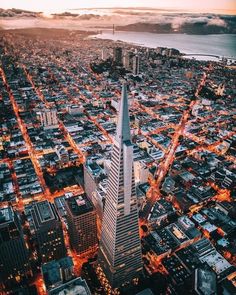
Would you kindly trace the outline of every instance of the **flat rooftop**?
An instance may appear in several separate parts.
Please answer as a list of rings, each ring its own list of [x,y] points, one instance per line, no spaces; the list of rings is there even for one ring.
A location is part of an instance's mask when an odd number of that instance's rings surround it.
[[[36,204],[35,206],[37,209],[41,222],[46,222],[50,220],[55,219],[55,217],[54,212],[53,212],[49,202],[46,200],[47,201],[43,201]]]
[[[89,200],[85,194],[74,197],[73,197],[66,199],[66,203],[67,203],[71,212],[74,216],[79,216],[94,210],[92,203]]]
[[[214,271],[217,275],[221,274],[222,273],[226,270],[230,268],[232,265],[219,253],[216,250],[212,252],[208,254],[207,254],[203,257],[200,258],[201,262],[206,262]]]
[[[2,225],[2,224],[10,222],[14,220],[14,213],[12,207],[8,207],[4,208],[1,208],[0,211],[0,225]]]
[[[148,288],[136,294],[137,295],[153,295],[153,291],[152,293],[151,289]]]
[[[198,290],[198,292],[204,295],[210,295],[217,294],[216,281],[216,276],[214,272],[202,269],[196,269],[195,272],[195,290]]]
[[[39,228],[47,225],[54,221],[58,221],[59,219],[59,217],[54,207],[53,208],[54,205],[52,204],[47,200],[44,201],[35,203],[32,207],[31,213],[33,224],[36,230],[37,229]]]
[[[86,166],[91,174],[95,176],[99,175],[102,170],[100,166],[95,162],[89,163],[87,161]]]
[[[188,237],[185,234],[177,225],[178,224],[171,224],[168,227],[167,226],[168,230],[172,235],[178,243],[182,243],[188,241]]]
[[[79,277],[70,281],[52,289],[47,293],[50,295],[59,295],[72,294],[87,295],[91,295],[91,293],[87,284],[85,280],[80,277]]]

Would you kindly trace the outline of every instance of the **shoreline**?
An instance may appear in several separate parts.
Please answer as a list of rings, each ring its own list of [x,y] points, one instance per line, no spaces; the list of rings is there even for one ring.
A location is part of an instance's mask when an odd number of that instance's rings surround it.
[[[141,32],[127,31],[116,31],[114,35],[112,34],[112,30],[104,30],[103,34],[98,34],[88,37],[94,39],[111,41],[116,42],[120,42],[126,44],[148,48],[156,48],[160,47],[178,49],[183,57],[187,55],[188,59],[192,57],[198,57],[197,61],[198,60],[209,61],[215,61],[219,62],[223,58],[230,60],[236,60],[236,51],[234,55],[227,54],[211,51],[210,52],[210,48],[204,52],[204,49],[202,49],[197,52],[198,49],[191,50],[192,48],[185,49],[185,50],[181,48],[183,44],[178,40],[177,41],[181,46],[176,46],[177,44],[173,44],[172,46],[166,43],[174,43],[170,38],[178,36],[182,39],[190,38],[195,39],[196,36],[195,44],[198,40],[197,39],[207,38],[210,35],[199,35],[177,34],[161,34]],[[157,37],[164,38],[168,39],[168,42],[165,40],[157,40],[160,41],[160,44],[153,44],[158,41],[152,37]],[[145,37],[142,44],[140,41],[140,38],[138,39],[142,33]],[[236,34],[222,34],[222,36],[231,36],[236,38]],[[211,34],[212,38],[221,36],[218,34]],[[206,46],[208,46],[208,40],[203,40],[206,41]],[[126,37],[122,39],[123,35]],[[203,59],[204,56],[208,58]],[[190,45],[189,41],[187,44]],[[133,40],[136,38],[138,40]],[[128,39],[130,40],[123,40]],[[191,46],[194,47],[194,45]]]
[[[0,33],[3,34],[8,32],[11,33],[20,33],[28,35],[32,35],[36,34],[43,35],[50,37],[54,31],[56,35],[65,34],[66,32],[70,32],[70,34],[74,34],[79,35],[83,38],[94,40],[103,40],[109,42],[122,43],[120,44],[148,48],[156,48],[161,47],[170,49],[171,48],[179,50],[181,58],[193,59],[201,61],[207,61],[220,62],[224,57],[228,60],[236,61],[236,56],[226,56],[222,54],[216,53],[214,51],[211,53],[209,47],[208,52],[199,51],[198,53],[188,50],[184,50],[176,45],[183,45],[179,43],[181,39],[191,38],[195,43],[200,39],[207,39],[206,35],[171,34],[142,33],[139,32],[129,31],[116,31],[113,36],[111,29],[95,30],[92,26],[88,31],[87,28],[82,29],[78,28],[73,28],[37,27],[31,26],[33,27],[19,28],[14,28],[5,29],[0,26]],[[232,38],[236,37],[236,34],[221,34],[224,36],[232,36]],[[178,38],[172,42],[171,38],[176,36],[180,36],[180,40]],[[173,44],[169,45],[165,44],[166,40]],[[210,35],[214,37],[221,35]],[[141,39],[143,34],[144,39]],[[188,46],[191,43],[187,43]],[[206,48],[208,45],[206,42]],[[139,41],[142,40],[142,43]],[[204,49],[204,43],[203,46]]]

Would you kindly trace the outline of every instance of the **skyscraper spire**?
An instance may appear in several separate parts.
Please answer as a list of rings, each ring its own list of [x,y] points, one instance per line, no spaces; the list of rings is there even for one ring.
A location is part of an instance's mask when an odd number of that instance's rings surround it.
[[[127,282],[139,276],[142,272],[142,267],[141,246],[139,234],[137,202],[135,188],[133,162],[133,148],[131,141],[129,121],[128,100],[126,84],[124,84],[122,90],[116,136],[113,148],[112,161],[108,181],[108,186],[105,206],[103,218],[99,253],[98,254],[98,263],[112,288],[116,288]]]
[[[124,83],[122,89],[122,94],[120,104],[118,121],[116,135],[116,140],[119,142],[129,141],[131,140],[130,131],[130,122],[129,118],[128,101],[127,88],[126,83]]]

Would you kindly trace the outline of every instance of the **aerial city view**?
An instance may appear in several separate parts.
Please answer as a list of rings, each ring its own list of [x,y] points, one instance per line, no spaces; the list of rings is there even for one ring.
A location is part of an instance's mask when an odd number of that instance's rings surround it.
[[[191,0],[128,0],[124,1],[112,0],[62,1],[0,0],[0,295],[232,295],[236,293],[236,0],[197,1]]]

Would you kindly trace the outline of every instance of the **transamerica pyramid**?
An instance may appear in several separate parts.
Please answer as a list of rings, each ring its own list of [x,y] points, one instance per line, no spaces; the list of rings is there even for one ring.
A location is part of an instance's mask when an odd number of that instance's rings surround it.
[[[112,288],[116,288],[133,279],[139,277],[142,273],[142,265],[141,244],[139,235],[138,216],[137,201],[135,187],[133,160],[133,147],[131,141],[130,126],[127,90],[126,84],[123,84],[116,135],[113,148],[111,168],[108,179],[108,186],[104,211],[100,244],[98,255],[98,263]]]

